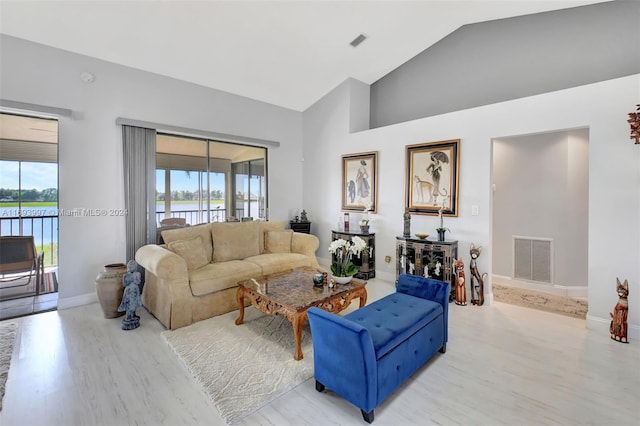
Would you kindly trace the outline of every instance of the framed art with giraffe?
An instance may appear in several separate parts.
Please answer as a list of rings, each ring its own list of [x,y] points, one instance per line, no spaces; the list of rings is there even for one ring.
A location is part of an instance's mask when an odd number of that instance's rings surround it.
[[[410,145],[406,145],[405,184],[405,209],[414,214],[437,215],[458,216],[459,157],[460,153],[460,139]]]

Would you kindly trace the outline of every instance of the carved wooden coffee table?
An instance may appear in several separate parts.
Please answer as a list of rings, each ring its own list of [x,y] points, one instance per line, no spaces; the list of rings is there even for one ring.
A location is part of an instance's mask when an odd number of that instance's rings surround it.
[[[365,286],[367,281],[354,279],[348,284],[337,284],[332,289],[326,285],[322,287],[314,287],[312,277],[316,270],[309,268],[299,268],[280,273],[272,274],[253,279],[245,280],[238,283],[237,300],[240,314],[235,324],[239,325],[243,323],[244,315],[245,297],[249,299],[252,305],[265,314],[279,314],[285,316],[292,324],[296,347],[294,355],[295,360],[302,359],[301,339],[303,326],[308,319],[307,311],[310,307],[314,306],[333,313],[337,313],[347,308],[353,299],[359,298],[360,308],[366,304],[367,294]]]

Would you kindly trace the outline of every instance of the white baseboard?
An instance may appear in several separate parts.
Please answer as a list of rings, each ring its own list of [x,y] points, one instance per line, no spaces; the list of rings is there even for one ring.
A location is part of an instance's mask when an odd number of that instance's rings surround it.
[[[611,321],[610,318],[604,318],[592,316],[587,314],[586,323],[587,328],[590,329],[595,330],[602,334],[608,338],[610,338],[609,326]],[[627,336],[629,341],[636,341],[640,340],[640,326],[636,325],[628,324]]]
[[[393,273],[385,272],[377,270],[376,271],[376,279],[379,279],[383,281],[389,282],[393,284],[395,284],[396,278],[395,272]]]
[[[586,298],[588,295],[587,286],[567,286],[550,284],[546,284],[515,279],[511,277],[494,274],[492,277],[492,283],[535,291],[566,297],[575,297]]]
[[[58,310],[68,309],[83,306],[95,303],[99,303],[98,302],[97,294],[95,292],[67,298],[59,298],[57,304]]]

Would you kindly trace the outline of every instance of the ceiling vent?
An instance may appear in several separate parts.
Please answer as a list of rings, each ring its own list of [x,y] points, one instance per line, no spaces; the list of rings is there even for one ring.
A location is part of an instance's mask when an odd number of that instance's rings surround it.
[[[350,42],[350,44],[352,47],[356,47],[360,44],[365,40],[366,40],[367,36],[361,33],[355,39]]]

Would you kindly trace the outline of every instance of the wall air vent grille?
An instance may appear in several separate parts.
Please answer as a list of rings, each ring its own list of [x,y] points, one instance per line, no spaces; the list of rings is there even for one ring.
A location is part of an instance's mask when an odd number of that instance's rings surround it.
[[[553,240],[541,238],[513,236],[513,277],[517,279],[522,279],[547,283],[552,283]]]
[[[352,47],[356,47],[360,44],[365,40],[366,40],[367,36],[363,34],[359,34],[355,39],[350,42],[350,44]]]

